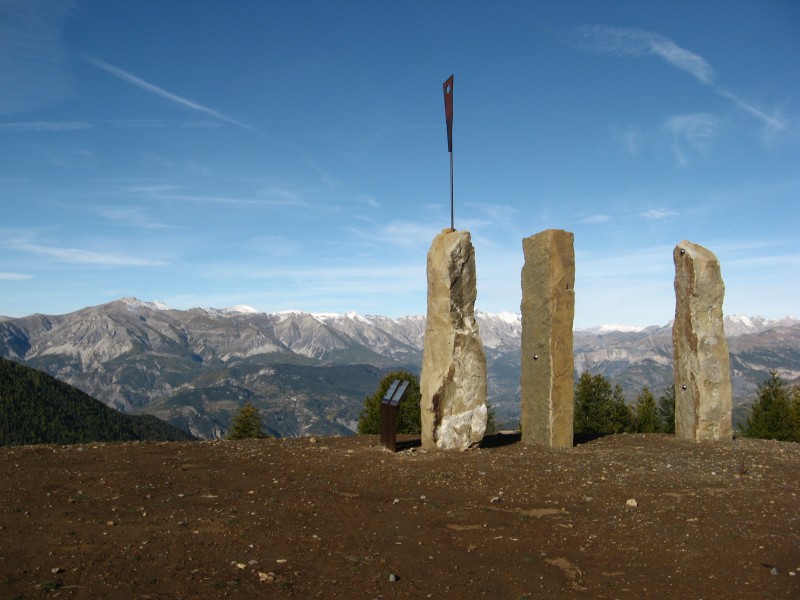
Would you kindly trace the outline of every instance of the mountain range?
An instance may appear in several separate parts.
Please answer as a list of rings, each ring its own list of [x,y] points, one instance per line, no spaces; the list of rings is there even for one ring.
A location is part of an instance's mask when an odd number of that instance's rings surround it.
[[[425,328],[424,316],[390,317],[296,312],[266,313],[244,306],[174,310],[161,303],[125,298],[65,315],[34,315],[20,318],[0,317],[0,356],[42,370],[123,412],[152,414],[193,435],[206,439],[224,436],[233,415],[247,400],[260,409],[267,433],[282,436],[353,434],[365,396],[374,392],[382,376],[393,368],[419,372]],[[630,403],[645,385],[657,395],[672,381],[671,325],[644,327],[606,326],[574,331],[575,375],[589,369],[621,385]],[[767,320],[759,317],[729,316],[724,319],[730,354],[736,420],[742,420],[758,383],[774,368],[788,382],[800,381],[800,319]],[[521,318],[517,313],[476,313],[487,358],[489,398],[501,425],[516,426],[518,420]]]

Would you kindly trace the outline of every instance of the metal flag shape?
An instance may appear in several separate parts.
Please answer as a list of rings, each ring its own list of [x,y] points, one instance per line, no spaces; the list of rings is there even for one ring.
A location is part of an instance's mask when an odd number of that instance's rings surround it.
[[[454,77],[452,74],[443,84],[445,112],[447,128],[448,148],[448,152],[452,152],[452,135],[453,113],[453,89]]]
[[[448,150],[450,157],[450,193],[451,215],[451,230],[455,230],[454,225],[454,204],[453,181],[453,163],[452,140],[453,108],[453,88],[454,76],[452,75],[443,83],[446,122],[447,126]]]

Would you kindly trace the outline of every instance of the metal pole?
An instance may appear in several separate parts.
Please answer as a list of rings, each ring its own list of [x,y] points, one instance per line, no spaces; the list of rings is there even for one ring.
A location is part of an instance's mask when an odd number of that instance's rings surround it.
[[[453,168],[453,154],[451,150],[450,155],[450,173],[451,209],[451,229],[455,231],[454,224],[454,194],[453,189],[454,185]]]

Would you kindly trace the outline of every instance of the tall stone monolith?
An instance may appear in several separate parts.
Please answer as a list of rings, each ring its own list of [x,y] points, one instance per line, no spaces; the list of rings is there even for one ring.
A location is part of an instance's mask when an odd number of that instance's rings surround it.
[[[523,442],[540,444],[552,447],[573,447],[573,377],[574,363],[573,354],[574,284],[575,274],[574,235],[568,231],[550,229],[523,239],[524,265],[522,271],[522,292],[521,313],[522,323],[521,346],[521,425]]]
[[[676,311],[673,330],[675,400],[675,429],[677,437],[694,440],[720,440],[732,438],[732,398],[728,344],[724,333],[722,307],[724,295],[724,286],[718,259],[711,251],[699,245],[684,240],[674,248]]]
[[[427,258],[428,302],[421,379],[421,426],[422,447],[428,449],[464,449],[480,441],[485,433],[487,417],[486,395],[487,391],[486,360],[474,312],[474,304],[476,297],[476,275],[474,251],[469,232],[446,229],[434,239]]]

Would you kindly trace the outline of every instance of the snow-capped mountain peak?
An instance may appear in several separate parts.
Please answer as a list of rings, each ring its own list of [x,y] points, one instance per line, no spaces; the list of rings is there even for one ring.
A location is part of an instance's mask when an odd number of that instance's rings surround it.
[[[797,325],[800,321],[797,317],[788,316],[782,319],[776,320],[770,320],[760,316],[753,317],[745,315],[729,315],[724,317],[724,327],[726,335],[731,336],[752,333],[757,333],[772,328],[776,327]]]
[[[642,331],[646,328],[644,327],[636,325],[616,324],[605,324],[585,329],[583,331],[599,334],[612,333],[612,332],[631,333],[637,333]]]
[[[158,301],[142,301],[134,297],[126,297],[121,299],[132,312],[138,312],[143,308],[160,311],[171,310],[171,308],[162,302]]]
[[[227,307],[222,309],[222,313],[233,314],[257,314],[262,312],[248,305],[240,304],[233,306]]]

